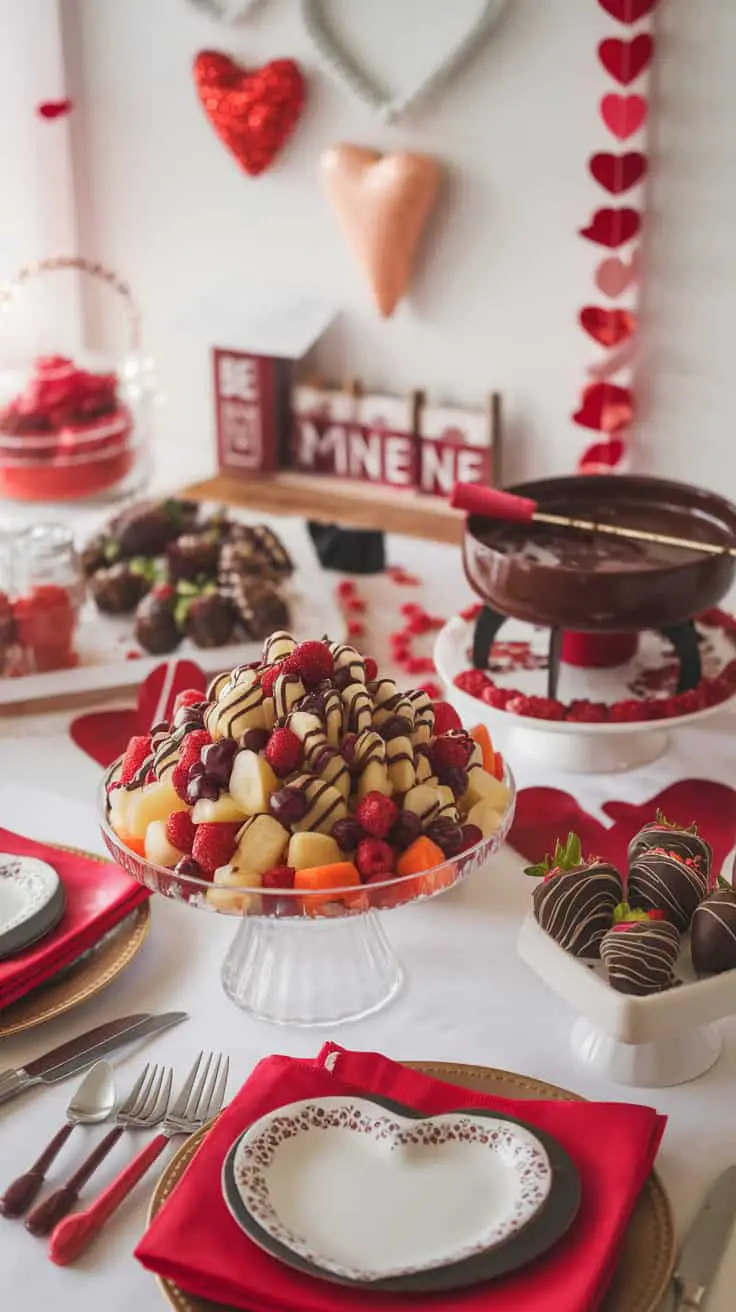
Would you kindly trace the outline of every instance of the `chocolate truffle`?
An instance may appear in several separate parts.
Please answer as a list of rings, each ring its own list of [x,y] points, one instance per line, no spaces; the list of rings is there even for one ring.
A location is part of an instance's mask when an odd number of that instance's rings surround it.
[[[199,648],[213,648],[225,645],[232,636],[235,623],[235,613],[230,600],[216,592],[208,592],[194,599],[188,606],[186,611],[185,632]]]
[[[107,568],[99,569],[89,579],[89,590],[96,605],[101,612],[107,614],[127,614],[133,611],[138,603],[151,587],[143,572],[132,569],[127,561],[121,561]]]
[[[605,933],[599,952],[607,970],[609,983],[619,992],[637,996],[645,996],[666,990],[674,984],[673,969],[680,951],[680,932],[666,920],[643,920],[619,925]]]
[[[692,919],[690,943],[693,966],[698,973],[718,973],[736,968],[736,890],[729,888],[719,888],[704,899],[697,907]]]
[[[283,629],[289,624],[289,611],[286,602],[275,587],[264,580],[259,579],[237,578],[225,594],[230,597],[239,621],[250,639],[259,640],[264,638],[275,629]]]
[[[686,827],[669,823],[659,811],[656,819],[643,827],[630,842],[627,855],[629,863],[633,862],[644,852],[654,848],[661,848],[673,852],[696,865],[707,877],[710,872],[712,857],[712,849],[703,837],[699,835],[695,824]]]
[[[708,889],[708,877],[700,869],[672,851],[661,848],[652,848],[641,853],[632,863],[629,870],[627,889],[627,900],[630,906],[647,911],[654,910],[663,912],[666,918],[681,932],[688,928],[697,905],[706,896]]]
[[[166,553],[168,578],[173,582],[183,580],[192,581],[202,578],[211,580],[217,577],[220,555],[220,544],[215,538],[204,534],[184,534],[168,545]]]
[[[621,902],[623,894],[622,880],[618,871],[610,864],[596,860],[571,870],[552,871],[535,888],[532,895],[534,916],[541,927],[567,951],[577,957],[595,958],[599,956],[601,941],[612,925],[614,909]]]
[[[175,650],[181,642],[181,635],[174,613],[174,598],[173,589],[166,588],[162,590],[157,588],[142,599],[136,610],[134,630],[136,639],[144,649],[152,654],[163,654]]]

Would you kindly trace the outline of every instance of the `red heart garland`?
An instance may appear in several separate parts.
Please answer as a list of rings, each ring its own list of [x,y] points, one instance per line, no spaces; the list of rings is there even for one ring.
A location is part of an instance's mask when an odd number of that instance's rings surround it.
[[[635,81],[651,62],[654,50],[653,38],[648,33],[641,33],[630,42],[615,38],[604,39],[598,46],[598,55],[601,63],[608,73],[622,85],[626,86]]]
[[[574,422],[580,426],[607,433],[614,433],[628,426],[633,417],[633,398],[631,390],[608,382],[596,382],[583,389],[580,408],[573,415]]]
[[[251,176],[257,176],[268,168],[294,129],[304,107],[307,86],[298,65],[290,59],[273,60],[257,70],[247,71],[225,54],[205,50],[196,56],[193,71],[195,86],[202,106],[217,135],[235,157],[243,170]]]
[[[588,163],[589,171],[594,179],[611,194],[617,195],[627,191],[643,179],[647,171],[647,157],[640,152],[630,152],[620,155],[602,152],[592,156]]]
[[[602,208],[595,212],[587,228],[580,229],[580,234],[589,240],[612,249],[620,246],[633,239],[640,230],[640,216],[637,211],[627,208],[618,209]]]
[[[620,438],[615,437],[603,442],[593,443],[587,448],[578,462],[577,473],[581,475],[593,475],[601,473],[610,473],[620,465],[624,458],[626,451],[625,442]]]
[[[622,141],[633,135],[642,128],[647,116],[648,108],[646,100],[638,95],[623,96],[612,93],[603,97],[600,103],[600,110],[602,119],[613,135]]]
[[[631,26],[650,13],[656,6],[658,0],[599,0],[600,6],[611,16],[623,24]]]
[[[579,318],[582,327],[594,340],[604,347],[613,348],[630,338],[636,330],[637,323],[635,315],[628,310],[591,306],[586,306],[581,310]]]
[[[36,109],[37,114],[41,117],[47,120],[52,120],[69,114],[74,107],[71,99],[64,99],[57,101],[48,101],[40,103]]]
[[[163,720],[170,718],[173,712],[173,703],[178,693],[190,688],[205,691],[207,684],[206,676],[199,666],[189,660],[178,660],[172,671],[168,662],[155,667],[140,687],[135,709],[94,712],[76,718],[70,726],[70,735],[77,746],[105,769],[124,751],[131,735],[148,733],[154,721],[154,715]]]

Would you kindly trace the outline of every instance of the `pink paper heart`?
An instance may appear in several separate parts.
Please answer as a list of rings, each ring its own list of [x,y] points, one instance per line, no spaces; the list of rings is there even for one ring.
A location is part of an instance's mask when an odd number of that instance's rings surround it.
[[[610,257],[603,260],[598,266],[595,272],[595,282],[597,287],[607,296],[614,299],[622,295],[637,280],[637,271],[633,262],[627,263],[616,257]]]
[[[589,378],[597,380],[605,380],[611,378],[622,370],[632,365],[636,351],[636,340],[632,338],[615,350],[609,352],[603,359],[588,366],[586,372]]]
[[[617,139],[623,141],[641,129],[646,119],[648,110],[647,102],[643,97],[634,94],[626,96],[612,93],[602,97],[600,108],[601,116],[605,124]]]

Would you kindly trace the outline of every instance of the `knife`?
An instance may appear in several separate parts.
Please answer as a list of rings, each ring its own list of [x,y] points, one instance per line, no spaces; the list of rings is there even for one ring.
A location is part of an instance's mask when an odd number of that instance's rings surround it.
[[[702,1310],[727,1247],[736,1218],[736,1165],[732,1165],[720,1175],[708,1191],[683,1244],[675,1269],[673,1280],[678,1300],[676,1304],[677,1312],[685,1312],[689,1309]]]
[[[187,1018],[186,1012],[170,1012],[159,1015],[140,1013],[127,1016],[97,1027],[53,1049],[43,1056],[17,1069],[0,1072],[0,1105],[28,1088],[38,1083],[51,1084],[84,1071],[105,1054],[137,1039],[161,1032]]]

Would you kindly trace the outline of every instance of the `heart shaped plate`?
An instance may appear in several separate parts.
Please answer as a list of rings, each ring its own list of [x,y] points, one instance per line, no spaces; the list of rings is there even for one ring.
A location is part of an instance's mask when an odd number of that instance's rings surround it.
[[[579,1185],[573,1165],[555,1142],[510,1117],[472,1111],[427,1118],[387,1100],[326,1098],[290,1105],[262,1118],[234,1144],[223,1167],[223,1193],[231,1213],[251,1239],[286,1264],[328,1280],[377,1288],[417,1292],[464,1287],[525,1264],[554,1243],[570,1225],[579,1205]]]
[[[0,961],[19,952],[49,933],[60,920],[66,905],[65,891],[57,873],[49,864],[35,858],[0,853]]]

